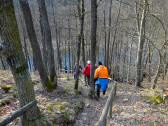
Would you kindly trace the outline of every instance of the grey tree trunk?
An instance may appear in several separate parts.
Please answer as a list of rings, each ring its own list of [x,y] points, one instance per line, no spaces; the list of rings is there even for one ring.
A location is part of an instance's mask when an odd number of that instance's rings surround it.
[[[76,72],[76,78],[75,85],[74,89],[77,90],[78,90],[79,75],[79,67],[80,55],[81,43],[84,42],[84,37],[83,39],[84,33],[83,34],[84,28],[84,0],[78,0],[78,12],[80,24],[80,35],[78,36],[77,51],[77,57]],[[82,55],[84,55],[83,57],[83,59],[84,57],[83,62],[85,66],[85,54]],[[82,49],[83,51],[83,46]],[[84,51],[83,53],[85,53]]]
[[[0,56],[2,67],[5,71],[6,69],[6,67],[3,59],[2,56]]]
[[[132,57],[131,59],[132,53],[132,48],[133,42],[133,38],[132,36],[132,41],[129,48],[129,57],[127,58],[129,58],[128,62],[129,66],[128,64],[127,75],[127,84],[129,82],[130,76],[130,71],[131,61]]]
[[[145,40],[144,36],[145,24],[145,17],[147,6],[147,0],[146,0],[142,2],[142,7],[141,5],[142,11],[140,22],[140,25],[138,22],[139,26],[138,25],[139,30],[139,38],[138,49],[136,63],[136,78],[135,83],[136,87],[141,87],[141,83],[142,67],[142,61],[143,47]]]
[[[116,22],[115,27],[115,29],[113,39],[111,50],[112,52],[112,56],[111,60],[113,61],[114,58],[114,61],[114,62],[118,60],[119,59],[115,59],[116,58],[118,57],[114,57],[113,59],[113,52],[115,51],[114,47],[116,43],[117,45],[116,40],[118,31],[118,27],[119,21],[121,11],[122,7],[121,9],[122,5],[121,7],[122,3],[122,0],[120,2],[120,4],[119,9]]]
[[[69,36],[68,45],[68,62],[69,66],[67,67],[69,67],[68,72],[68,77],[69,79],[69,75],[71,68],[71,46],[70,48],[71,44],[71,30],[70,17],[68,20],[68,38]]]
[[[39,72],[40,77],[44,88],[47,88],[49,90],[52,88],[51,83],[50,84],[49,79],[45,68],[43,62],[41,54],[40,47],[38,43],[33,24],[32,17],[30,10],[29,5],[27,0],[19,0],[22,12],[23,12],[23,16],[25,21],[27,31],[31,46],[33,51],[33,55],[35,59],[35,63],[37,68]]]
[[[149,44],[148,46],[148,82],[151,82],[151,57],[152,59],[151,54],[151,48]]]
[[[4,33],[0,32],[1,34],[0,35],[4,43],[2,44],[7,45],[9,45],[2,49],[2,54],[5,56],[10,67],[15,81],[18,92],[20,105],[22,107],[30,102],[35,100],[35,95],[34,91],[33,86],[30,75],[28,71],[28,66],[26,61],[24,55],[22,48],[21,41],[19,36],[19,32],[17,24],[12,0],[1,0],[0,3],[0,9],[1,7],[2,11],[0,11],[0,23],[2,27],[1,26],[0,31],[2,31],[1,27],[2,29],[3,27],[3,32]],[[25,113],[22,119],[22,125],[25,126],[40,126],[49,125],[46,123],[44,124],[41,120],[40,113],[38,108],[37,105],[34,105],[29,111]]]
[[[57,77],[55,67],[54,54],[54,50],[52,42],[51,30],[50,29],[47,13],[45,2],[45,0],[37,0],[39,6],[40,18],[40,24],[41,30],[43,34],[42,39],[46,45],[47,49],[48,65],[49,75],[50,79],[53,84],[54,88],[58,87],[57,86]],[[43,48],[45,48],[44,46]]]
[[[105,17],[106,13],[104,9],[103,13],[104,15],[104,39],[105,43],[104,48],[104,64],[107,65],[106,61],[107,61],[106,57],[107,59],[107,41],[106,28],[106,15]]]
[[[166,57],[167,57],[166,54],[167,56],[166,52],[164,52],[163,57],[163,75],[162,79],[165,80],[166,74],[167,69],[168,65]]]
[[[82,50],[82,56],[83,66],[87,65],[86,64],[85,51],[85,47],[84,34],[84,26],[85,12],[85,7],[84,0],[81,0],[81,5],[82,3],[81,8],[81,26],[83,30],[81,30],[81,36]]]
[[[153,83],[152,88],[153,90],[155,88],[160,74],[162,62],[162,56],[160,50],[158,50],[159,60],[159,61],[158,65],[157,70],[152,83]]]
[[[44,38],[45,34],[43,30],[44,29],[41,29],[42,41],[41,39],[42,43],[41,41],[42,45],[42,56],[44,65],[47,72],[47,74],[49,70],[48,67],[48,57],[47,46],[46,48],[47,44],[45,40],[45,36]]]
[[[60,48],[60,41],[59,36],[60,38],[60,32],[59,28],[57,24],[55,11],[54,6],[54,2],[55,1],[51,0],[51,4],[54,18],[55,31],[56,35],[56,40],[57,52],[57,56],[58,60],[57,58],[59,66],[60,70],[62,67],[62,62]]]
[[[107,46],[106,50],[107,48],[106,52],[107,50],[106,54],[107,52],[106,56],[106,60],[105,64],[109,69],[109,52],[110,40],[111,36],[110,32],[111,34],[110,30],[112,21],[111,17],[112,19],[111,13],[112,15],[112,0],[110,0],[110,4],[109,13],[109,20],[108,31],[108,35]]]
[[[76,71],[75,70],[76,74],[75,86],[74,89],[77,90],[78,90],[79,76],[79,65],[80,55],[81,41],[81,36],[79,36],[77,44],[77,58]]]
[[[57,54],[59,66],[60,70],[62,67],[62,62],[60,48],[60,42],[61,42],[59,38],[60,38],[60,34],[61,34],[59,30],[58,31],[58,27],[56,21],[55,22],[56,36],[57,37],[56,40],[57,50]]]
[[[65,66],[63,67],[67,67],[67,54],[66,56],[67,52],[67,46],[66,48],[67,44],[66,40],[65,39],[64,48],[65,52],[63,53],[65,53],[64,58],[64,64]]]
[[[98,40],[96,40],[97,24],[97,0],[91,0],[91,69],[90,84],[91,88],[90,89],[90,96],[92,97],[94,93],[95,86],[94,81],[94,73],[95,69],[96,55],[96,41]]]

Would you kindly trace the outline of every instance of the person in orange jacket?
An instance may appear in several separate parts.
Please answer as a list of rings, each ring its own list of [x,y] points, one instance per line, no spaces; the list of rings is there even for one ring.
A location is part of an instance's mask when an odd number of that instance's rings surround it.
[[[108,86],[109,80],[109,76],[107,67],[102,64],[103,63],[99,61],[98,65],[99,65],[97,69],[95,70],[94,79],[96,80],[95,85],[96,83],[97,95],[99,98],[100,96],[100,89],[102,89],[103,93],[104,96],[105,94]]]

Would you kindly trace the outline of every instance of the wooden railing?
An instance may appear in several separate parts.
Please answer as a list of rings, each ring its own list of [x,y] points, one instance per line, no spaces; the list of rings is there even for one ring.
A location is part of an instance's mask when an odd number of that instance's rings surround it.
[[[35,100],[31,102],[21,108],[10,115],[2,121],[0,122],[0,126],[5,126],[10,123],[17,118],[25,114],[25,112],[26,112],[35,105],[37,104],[37,101]]]
[[[111,119],[112,117],[112,112],[113,102],[116,95],[116,87],[117,83],[115,82],[114,81],[114,85],[113,85],[108,98],[104,107],[101,115],[98,122],[97,122],[96,126],[106,126],[107,122],[107,120],[108,114]]]

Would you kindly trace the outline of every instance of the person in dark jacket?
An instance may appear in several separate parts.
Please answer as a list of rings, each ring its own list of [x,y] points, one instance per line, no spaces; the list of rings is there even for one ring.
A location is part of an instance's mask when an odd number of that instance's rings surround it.
[[[77,74],[80,75],[80,74],[82,70],[81,64],[80,66],[79,64],[79,69],[77,73],[77,65],[78,64],[75,64],[74,71],[74,77],[75,81],[77,78]]]
[[[68,70],[67,65],[66,64],[64,68],[65,72],[66,74]]]

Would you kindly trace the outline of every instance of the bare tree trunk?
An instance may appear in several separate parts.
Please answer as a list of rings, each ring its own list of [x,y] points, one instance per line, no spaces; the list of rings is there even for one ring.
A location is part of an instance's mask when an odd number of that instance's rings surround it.
[[[71,44],[70,45],[71,41],[71,32],[70,19],[68,19],[68,38],[69,36],[68,45],[68,65],[69,63],[68,70],[68,78],[69,80],[69,76],[71,68],[71,46],[70,48]]]
[[[90,85],[91,85],[90,92],[90,96],[92,97],[94,93],[95,86],[94,81],[94,73],[95,69],[96,55],[96,40],[97,24],[97,0],[91,0],[91,70]]]
[[[159,61],[157,71],[155,75],[152,83],[153,83],[152,88],[153,90],[155,88],[160,74],[162,62],[162,56],[160,50],[158,50],[159,57]]]
[[[4,62],[2,56],[0,56],[2,67],[5,71],[6,69],[6,67]]]
[[[82,50],[82,54],[83,66],[87,65],[86,64],[85,50],[85,45],[84,36],[84,26],[85,12],[85,7],[84,0],[81,0],[82,4],[81,2],[82,6],[81,4],[81,20],[82,22],[81,27],[83,27],[82,29],[83,29],[81,32],[81,36]]]
[[[25,24],[24,23],[23,17],[20,11],[19,13],[19,17],[22,29],[21,31],[23,35],[23,44],[24,52],[26,59],[26,60],[29,64],[30,67],[31,65],[29,62],[29,58],[30,60],[28,50],[27,48],[28,48],[26,40],[27,39],[26,28]],[[17,19],[17,18],[16,17],[16,19]]]
[[[84,32],[84,0],[78,0],[78,12],[80,23],[80,34],[78,38],[78,41],[77,46],[78,44],[77,48],[78,46],[77,51],[77,58],[76,73],[76,78],[75,85],[74,89],[77,90],[78,90],[79,75],[79,67],[80,53],[81,44],[84,39],[83,37],[84,35],[83,30]],[[83,64],[85,61],[85,59],[83,59]],[[83,53],[85,53],[84,51]],[[84,56],[83,58],[85,58]]]
[[[57,52],[57,56],[60,70],[62,67],[62,62],[60,48],[60,42],[61,42],[59,38],[60,38],[60,33],[61,35],[60,31],[58,31],[57,23],[55,22],[56,23],[55,28],[56,26],[55,30],[56,28],[56,38]],[[58,36],[59,36],[59,37],[58,38]]]
[[[144,36],[145,24],[145,17],[147,6],[147,0],[143,1],[142,5],[141,9],[142,7],[142,13],[140,23],[141,24],[137,27],[139,27],[139,37],[138,50],[137,54],[136,67],[136,81],[135,83],[136,87],[141,87],[141,83],[142,67],[142,61],[143,47],[145,40]]]
[[[168,65],[168,63],[166,63],[165,72],[165,77],[167,75]]]
[[[152,59],[151,54],[151,48],[149,44],[148,46],[148,82],[151,82],[151,57]]]
[[[111,24],[112,20],[111,22],[112,18],[111,20],[112,14],[111,16],[112,12],[112,0],[110,0],[110,4],[109,13],[109,19],[108,32],[107,46],[106,50],[107,48],[107,50],[106,54],[107,52],[106,56],[106,60],[105,64],[109,69],[109,49],[110,43],[111,33],[110,35]]]
[[[165,80],[167,67],[168,65],[166,57],[166,52],[164,52],[163,61],[163,75],[162,79]]]
[[[132,42],[130,43],[129,52],[129,57],[128,64],[128,68],[127,73],[128,71],[127,76],[127,84],[129,82],[130,76],[130,71],[131,61],[132,57],[131,59],[132,54],[132,50],[133,40],[133,36],[132,38]]]
[[[49,83],[49,79],[45,68],[43,62],[41,54],[40,47],[38,43],[37,39],[33,25],[32,16],[30,10],[29,5],[27,0],[19,0],[21,7],[21,11],[22,9],[24,19],[26,26],[27,31],[30,41],[31,46],[33,51],[33,55],[35,59],[35,63],[37,68],[39,72],[40,77],[44,88],[50,89],[51,88],[51,84]]]
[[[112,45],[112,61],[113,59],[113,55],[114,47],[116,40],[118,28],[118,24],[121,11],[122,7],[121,9],[122,1],[122,0],[120,2],[120,4],[119,9],[117,17],[117,19],[115,27],[114,35]]]
[[[106,18],[105,14],[106,16],[105,10],[103,11],[104,17],[104,39],[105,43],[104,48],[104,64],[107,65],[106,61],[107,61],[106,57],[107,59],[107,42],[106,29]]]
[[[44,35],[42,37],[45,44],[46,42],[47,51],[48,63],[49,75],[50,79],[53,84],[53,88],[56,88],[57,86],[57,77],[55,67],[54,54],[54,50],[52,42],[51,30],[50,29],[47,13],[45,2],[45,0],[37,0],[39,6],[40,18],[40,24],[42,33],[44,33]]]
[[[61,31],[59,29],[58,25],[57,25],[57,21],[56,21],[56,14],[55,14],[55,10],[54,10],[54,1],[53,0],[51,0],[52,11],[53,10],[53,16],[54,16],[55,33],[56,33],[57,58],[58,57],[59,68],[61,69],[62,68],[62,59],[61,59],[61,52],[60,52],[60,40],[58,39],[59,37],[58,36],[59,36]],[[58,35],[59,34],[59,35]]]
[[[64,48],[65,52],[64,50],[65,53],[64,58],[64,64],[65,66],[63,67],[67,67],[67,47],[66,49],[67,43],[65,39]]]
[[[76,78],[75,85],[74,89],[77,90],[78,90],[79,74],[79,65],[80,55],[81,41],[81,36],[79,36],[79,39],[77,45],[77,58],[76,71],[75,70],[76,74]]]
[[[28,66],[26,61],[24,55],[22,48],[21,41],[19,36],[19,32],[17,24],[12,0],[1,0],[0,3],[0,9],[1,7],[2,11],[0,11],[0,23],[2,26],[1,28],[0,29],[1,32],[3,26],[3,31],[0,35],[2,39],[5,42],[2,44],[8,45],[8,47],[2,49],[3,53],[4,57],[5,56],[10,67],[15,81],[18,92],[20,105],[22,107],[30,102],[35,100],[35,95],[34,91],[33,86],[30,75],[28,71]],[[49,125],[42,122],[41,123],[41,118],[39,110],[36,104],[30,110],[23,115],[22,121],[22,125],[25,126],[40,126]]]
[[[42,39],[42,43],[41,41],[42,45],[42,56],[44,65],[47,72],[47,74],[49,70],[48,67],[49,63],[48,65],[48,55],[47,48],[47,44],[45,40],[45,31],[44,33],[43,29],[41,29]],[[41,20],[41,19],[40,18],[40,20]]]

